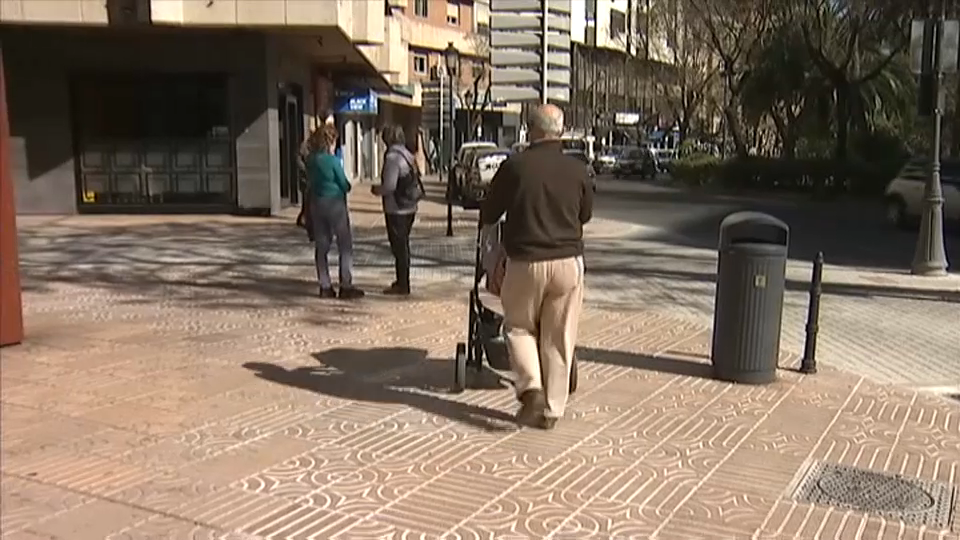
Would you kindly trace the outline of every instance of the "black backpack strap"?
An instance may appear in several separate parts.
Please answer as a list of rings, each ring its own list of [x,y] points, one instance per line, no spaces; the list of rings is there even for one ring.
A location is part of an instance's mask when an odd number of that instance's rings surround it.
[[[398,152],[401,156],[403,160],[407,163],[409,168],[410,168],[411,174],[415,174],[416,179],[418,184],[421,191],[425,193],[425,189],[422,180],[422,176],[416,164],[412,161],[404,154],[402,152]]]

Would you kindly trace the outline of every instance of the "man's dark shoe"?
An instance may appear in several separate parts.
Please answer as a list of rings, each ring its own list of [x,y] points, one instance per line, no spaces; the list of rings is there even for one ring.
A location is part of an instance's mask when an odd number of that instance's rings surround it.
[[[516,421],[519,425],[533,427],[538,427],[543,417],[543,411],[545,407],[545,398],[542,390],[527,390],[520,395],[521,407],[516,416]]]
[[[332,288],[321,288],[319,294],[320,298],[329,299],[337,298],[337,292]]]
[[[558,419],[553,417],[541,417],[538,428],[546,430],[551,430],[555,428]]]
[[[365,292],[358,288],[350,286],[351,287],[341,287],[339,294],[339,298],[345,300],[350,300],[363,298],[365,296]]]
[[[392,284],[392,285],[383,291],[383,294],[393,296],[410,296],[410,291],[409,287],[405,288],[400,286],[396,284]]]

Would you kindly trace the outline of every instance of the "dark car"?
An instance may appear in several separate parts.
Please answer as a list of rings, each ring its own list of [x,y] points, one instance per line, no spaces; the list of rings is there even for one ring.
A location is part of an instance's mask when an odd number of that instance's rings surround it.
[[[621,155],[617,162],[613,172],[617,178],[624,178],[634,176],[639,176],[645,179],[650,179],[654,178],[659,170],[656,158],[654,154],[649,147],[640,146],[626,149]]]

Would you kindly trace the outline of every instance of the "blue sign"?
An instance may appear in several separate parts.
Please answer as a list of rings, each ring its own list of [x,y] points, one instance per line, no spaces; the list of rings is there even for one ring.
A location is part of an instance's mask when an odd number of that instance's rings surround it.
[[[377,114],[378,110],[378,99],[376,93],[370,90],[337,90],[334,102],[334,112],[340,114]]]

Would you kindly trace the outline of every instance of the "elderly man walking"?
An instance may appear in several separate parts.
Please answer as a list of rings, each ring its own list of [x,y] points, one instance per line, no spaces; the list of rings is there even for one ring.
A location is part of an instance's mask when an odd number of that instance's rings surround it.
[[[527,126],[532,145],[524,152],[513,155],[500,166],[481,209],[481,220],[484,225],[496,223],[506,212],[502,243],[507,257],[506,271],[501,291],[507,342],[512,365],[517,376],[516,387],[521,406],[516,418],[519,424],[551,429],[563,415],[569,391],[569,383],[584,289],[582,226],[592,218],[593,188],[585,167],[577,158],[563,154],[560,139],[563,129],[563,111],[554,105],[541,105],[530,113]]]

